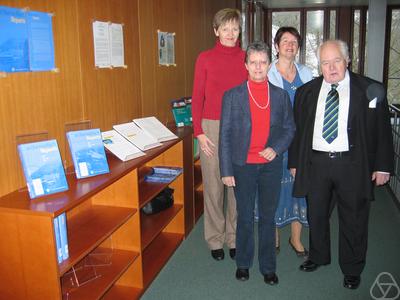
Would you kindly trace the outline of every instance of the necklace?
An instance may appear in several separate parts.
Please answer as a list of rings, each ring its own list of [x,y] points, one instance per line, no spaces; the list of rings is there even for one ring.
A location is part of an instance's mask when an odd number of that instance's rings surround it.
[[[269,101],[270,97],[269,92],[269,88],[268,91],[268,101],[266,105],[264,106],[259,105],[258,103],[253,96],[250,89],[248,81],[247,82],[247,86],[250,97],[256,105],[258,108],[263,109],[267,109],[269,105]]]

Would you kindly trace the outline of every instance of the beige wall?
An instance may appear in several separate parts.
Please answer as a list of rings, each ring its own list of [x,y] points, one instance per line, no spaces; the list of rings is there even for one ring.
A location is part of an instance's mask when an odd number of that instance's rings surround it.
[[[57,138],[61,154],[64,160],[69,149],[65,145],[65,124],[83,120],[91,120],[93,128],[110,129],[113,124],[130,121],[134,117],[155,115],[164,122],[173,120],[169,105],[170,100],[191,94],[194,64],[198,53],[212,46],[215,40],[211,26],[212,17],[217,10],[224,7],[233,7],[237,4],[235,0],[216,1],[212,0],[29,0],[0,1],[0,5],[22,8],[28,6],[31,10],[54,13],[53,24],[57,73],[49,72],[15,73],[0,79],[0,131],[2,138],[0,150],[0,196],[25,185],[16,150],[16,136],[47,131],[50,138]],[[128,68],[98,69],[94,67],[92,24],[93,20],[108,21],[124,24],[125,63]],[[157,64],[157,29],[162,31],[175,32],[176,67],[162,67]]]

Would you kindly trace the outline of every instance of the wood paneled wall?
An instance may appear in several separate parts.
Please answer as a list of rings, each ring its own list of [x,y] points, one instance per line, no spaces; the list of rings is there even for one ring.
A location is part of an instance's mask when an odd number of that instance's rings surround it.
[[[62,157],[66,159],[68,148],[65,137],[65,124],[85,120],[91,120],[93,128],[108,130],[115,124],[129,121],[136,117],[155,115],[165,123],[173,118],[169,106],[170,100],[185,96],[191,95],[195,59],[200,52],[213,46],[215,39],[211,26],[213,16],[220,8],[236,6],[236,0],[101,0],[0,0],[0,5],[54,13],[53,24],[57,72],[32,72],[7,74],[5,78],[0,78],[0,132],[2,139],[0,150],[0,195],[6,194],[25,185],[16,149],[16,136],[47,131],[50,138],[57,139]],[[95,68],[92,32],[92,24],[93,20],[106,21],[124,24],[125,63],[128,68],[102,69]],[[175,32],[176,67],[159,66],[157,58],[157,29],[162,31]]]

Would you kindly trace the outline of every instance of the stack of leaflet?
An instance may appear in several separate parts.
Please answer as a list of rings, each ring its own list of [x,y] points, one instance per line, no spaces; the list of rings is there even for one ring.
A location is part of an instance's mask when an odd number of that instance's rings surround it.
[[[162,142],[171,140],[173,139],[177,139],[178,137],[159,121],[156,117],[152,116],[153,117],[140,118],[134,119],[133,122],[148,134],[156,138],[158,142]]]
[[[179,167],[168,167],[154,166],[156,167],[152,167],[152,171],[149,175],[145,176],[145,181],[149,182],[168,183],[172,182],[179,174],[181,174],[183,169]]]
[[[43,141],[18,145],[18,150],[24,173],[29,193],[31,199],[41,196],[63,191],[68,190],[68,187],[60,154],[56,140]]]
[[[145,151],[162,145],[157,139],[143,130],[134,123],[130,121],[129,123],[119,124],[113,126],[116,131],[142,151]]]
[[[69,258],[68,239],[66,220],[66,215],[67,214],[63,213],[62,214],[53,219],[54,227],[55,238],[57,250],[57,257],[58,263],[60,263],[65,260]]]
[[[145,155],[145,153],[143,152],[133,144],[131,143],[116,131],[114,130],[108,130],[110,131],[101,132],[104,146],[122,161],[126,161]]]
[[[71,131],[67,133],[67,136],[75,169],[76,176],[78,179],[97,175],[107,173],[109,172],[108,164],[105,153],[101,134],[99,129],[88,129],[90,130]]]

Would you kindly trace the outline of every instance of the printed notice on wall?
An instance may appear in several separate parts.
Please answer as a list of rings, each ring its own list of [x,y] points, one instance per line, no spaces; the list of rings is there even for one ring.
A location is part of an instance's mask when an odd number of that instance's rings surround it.
[[[109,38],[109,26],[108,22],[93,21],[93,33],[95,62],[95,66],[102,68],[103,67],[109,67],[111,66]]]
[[[160,65],[171,66],[176,66],[175,61],[175,50],[174,43],[175,33],[171,33],[158,31],[158,55],[159,63]]]
[[[30,67],[31,71],[39,71],[52,70],[55,68],[54,57],[54,46],[53,42],[52,21],[52,15],[46,13],[38,12],[30,12],[28,15],[29,57]]]
[[[123,26],[120,24],[113,24],[115,23],[111,24],[109,28],[111,47],[111,65],[114,67],[123,67],[124,65],[124,52],[123,31]]]
[[[7,72],[47,71],[55,69],[54,48],[52,25],[52,14],[32,11],[2,6],[0,6],[0,26],[1,30],[0,39],[0,71]]]
[[[123,29],[123,25],[119,24],[97,21],[93,21],[93,36],[94,44],[95,66],[100,68],[121,67],[126,67],[124,63],[124,52]]]

